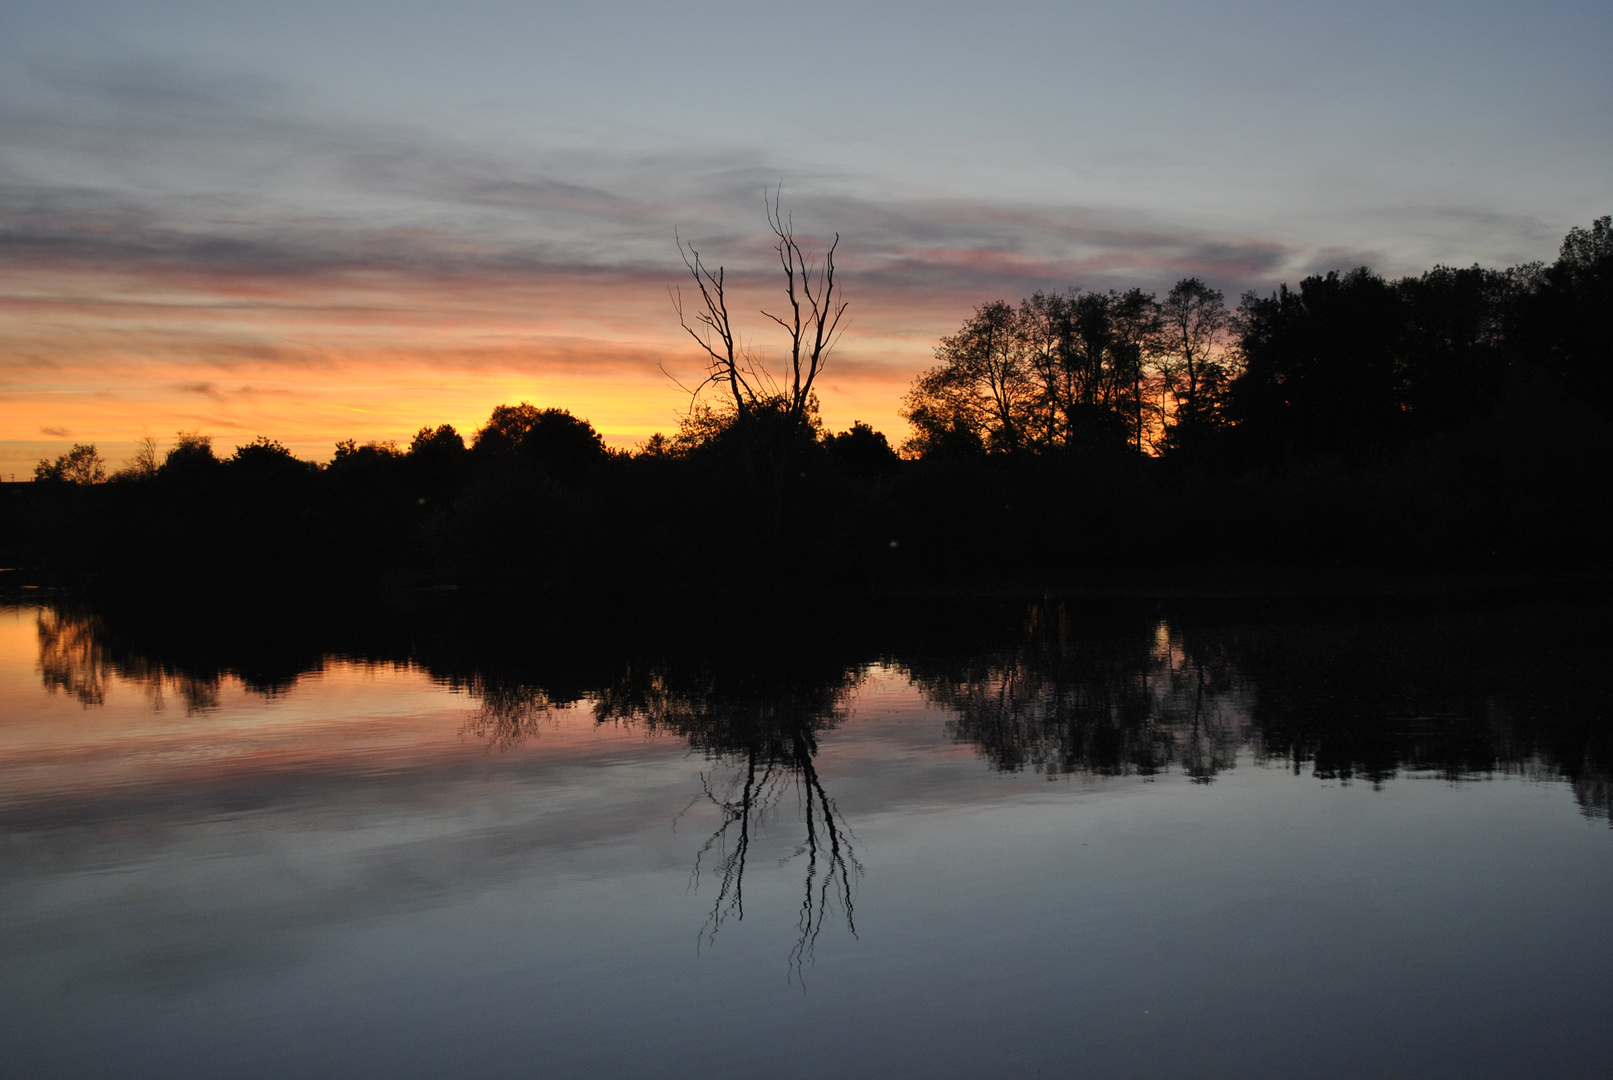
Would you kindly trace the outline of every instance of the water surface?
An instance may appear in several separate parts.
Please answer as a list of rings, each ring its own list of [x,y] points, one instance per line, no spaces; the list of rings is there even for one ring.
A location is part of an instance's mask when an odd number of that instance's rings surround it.
[[[1613,835],[1608,826],[1610,744],[1602,605],[1588,602],[1338,613],[1044,603],[776,624],[754,613],[630,634],[598,633],[547,615],[531,633],[416,612],[332,625],[249,612],[200,616],[23,604],[0,611],[0,1043],[14,1076],[1358,1076],[1606,1076],[1613,1050]]]

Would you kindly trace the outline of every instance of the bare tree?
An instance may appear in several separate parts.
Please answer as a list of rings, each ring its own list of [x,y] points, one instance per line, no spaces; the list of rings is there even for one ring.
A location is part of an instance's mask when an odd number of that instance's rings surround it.
[[[783,329],[789,338],[789,372],[776,375],[739,337],[729,306],[724,267],[707,267],[695,246],[678,238],[680,253],[698,292],[699,304],[686,306],[680,288],[671,293],[682,326],[707,356],[707,374],[691,391],[692,407],[705,389],[719,388],[739,435],[748,471],[767,468],[776,500],[782,498],[782,485],[800,438],[810,431],[815,404],[814,385],[847,323],[844,319],[848,304],[839,293],[834,260],[840,237],[837,232],[820,261],[807,254],[794,232],[792,218],[782,210],[781,189],[763,195],[767,220],[776,240],[774,246],[784,278],[786,307],[780,315],[762,309],[760,313]]]
[[[157,474],[159,464],[156,440],[147,434],[137,444],[136,452],[127,462],[124,467],[113,474],[112,479],[125,481],[149,479]]]

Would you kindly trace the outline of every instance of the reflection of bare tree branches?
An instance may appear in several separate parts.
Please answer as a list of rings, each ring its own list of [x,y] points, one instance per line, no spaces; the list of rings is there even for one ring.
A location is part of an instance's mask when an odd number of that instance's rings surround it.
[[[963,640],[946,628],[972,624],[968,610],[901,638],[885,652],[931,700],[952,710],[951,733],[1001,769],[1148,775],[1170,768],[1208,782],[1245,752],[1323,777],[1381,783],[1403,770],[1455,780],[1501,772],[1568,782],[1585,813],[1612,820],[1613,730],[1606,722],[1605,619],[1579,606],[1322,618],[1302,611],[1293,619],[1230,623],[1189,609],[1169,621],[1136,619],[1132,610],[1074,618],[1056,604],[1042,603],[1016,613],[1024,621],[983,648],[974,630]],[[389,622],[333,634],[296,613],[154,604],[90,607],[66,604],[37,611],[38,672],[44,686],[93,708],[126,688],[145,694],[155,709],[181,699],[188,714],[217,708],[227,678],[251,693],[278,694],[335,656],[415,665],[476,700],[465,731],[502,748],[533,737],[555,710],[589,700],[598,719],[676,735],[714,761],[756,763],[770,793],[712,790],[696,797],[742,813],[705,856],[728,851],[790,792],[797,793],[810,831],[801,855],[817,895],[838,898],[858,871],[849,854],[838,864],[836,842],[848,835],[796,747],[841,722],[845,694],[878,649],[840,631],[785,634],[766,619],[732,618],[669,635],[645,663],[645,640],[524,638],[503,623],[422,622],[403,635]],[[809,926],[821,926],[818,903],[807,908]]]
[[[480,704],[467,720],[462,731],[500,751],[513,749],[537,735],[541,723],[552,722],[556,707],[542,687],[489,680],[478,674],[464,684],[463,689]]]
[[[805,851],[808,861],[796,946],[791,956],[792,967],[797,972],[815,959],[815,944],[833,904],[839,903],[849,930],[855,938],[853,875],[860,878],[862,871],[850,843],[851,833],[837,818],[834,805],[825,792],[812,761],[815,745],[802,745],[799,750],[805,803],[806,843],[794,852],[798,856]],[[821,850],[820,830],[829,845],[820,879],[819,861]],[[817,822],[814,821],[814,796],[817,804]]]
[[[753,839],[790,792],[795,790],[803,818],[804,838],[783,861],[805,860],[804,893],[789,970],[797,977],[811,960],[826,919],[839,909],[853,934],[855,882],[862,869],[855,857],[850,830],[845,826],[816,769],[817,735],[844,719],[844,696],[861,677],[861,669],[838,666],[792,678],[776,673],[679,673],[664,668],[630,668],[619,681],[595,695],[595,711],[598,721],[638,722],[650,730],[677,734],[714,760],[743,762],[726,788],[715,788],[709,775],[703,777],[701,798],[718,809],[721,822],[697,854],[691,882],[697,887],[708,874],[718,888],[700,939],[709,942],[729,919],[744,919],[744,877]]]
[[[704,857],[715,849],[719,860],[714,873],[719,883],[717,897],[702,933],[702,939],[714,936],[725,920],[731,917],[743,920],[743,875],[751,837],[752,813],[760,815],[777,796],[773,767],[769,763],[758,779],[756,755],[750,754],[742,782],[731,786],[728,797],[719,798],[712,790],[709,776],[702,775],[702,789],[707,799],[719,808],[723,822],[697,853],[690,882],[698,888]],[[733,798],[733,787],[739,788],[739,798]],[[735,834],[730,846],[730,830]]]
[[[855,879],[863,873],[852,846],[852,837],[823,786],[813,762],[817,744],[807,732],[796,732],[789,742],[789,759],[762,758],[755,746],[747,750],[744,767],[723,796],[713,792],[709,777],[703,777],[703,795],[721,811],[721,823],[697,854],[691,881],[698,888],[706,855],[715,852],[718,860],[710,872],[717,882],[717,892],[700,939],[710,942],[728,919],[744,920],[744,872],[752,838],[770,812],[778,806],[787,790],[794,786],[801,798],[806,837],[782,863],[805,856],[803,896],[797,922],[797,940],[788,963],[793,977],[814,960],[815,946],[828,916],[838,907],[855,937],[854,907]]]

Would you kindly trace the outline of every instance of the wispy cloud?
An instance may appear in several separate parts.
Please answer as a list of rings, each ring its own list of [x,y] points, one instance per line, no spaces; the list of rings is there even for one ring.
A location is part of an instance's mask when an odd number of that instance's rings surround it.
[[[1109,210],[853,195],[839,177],[746,150],[713,145],[618,153],[558,144],[498,148],[428,130],[309,115],[289,90],[262,79],[242,81],[147,62],[48,73],[56,107],[7,108],[3,114],[6,164],[0,174],[0,225],[7,260],[304,279],[380,271],[427,279],[466,276],[537,280],[586,272],[662,278],[679,270],[670,235],[675,227],[746,272],[766,269],[768,245],[760,221],[762,191],[792,176],[787,194],[803,226],[839,230],[857,256],[898,284],[927,285],[926,268],[945,279],[1049,282],[1076,272],[1112,276],[1142,272],[1152,280],[1179,270],[1237,275],[1268,273],[1280,266],[1286,249],[1260,238],[1227,237],[1138,214]]]

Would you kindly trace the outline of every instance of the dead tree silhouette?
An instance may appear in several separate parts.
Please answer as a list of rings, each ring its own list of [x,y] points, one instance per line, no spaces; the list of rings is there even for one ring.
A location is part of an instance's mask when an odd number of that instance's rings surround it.
[[[689,390],[692,416],[705,390],[714,388],[722,400],[720,409],[737,432],[745,466],[752,483],[766,488],[776,529],[782,516],[784,486],[803,438],[811,436],[817,405],[814,385],[847,324],[842,322],[849,303],[841,297],[835,262],[839,233],[828,243],[821,260],[807,254],[796,235],[791,216],[782,210],[781,189],[763,193],[767,220],[775,239],[774,248],[784,279],[785,304],[782,315],[764,310],[760,313],[783,330],[789,339],[789,369],[776,375],[742,338],[730,313],[725,267],[709,268],[694,245],[677,236],[678,250],[694,283],[699,305],[686,310],[681,288],[669,289],[681,326],[705,354],[706,372]]]

